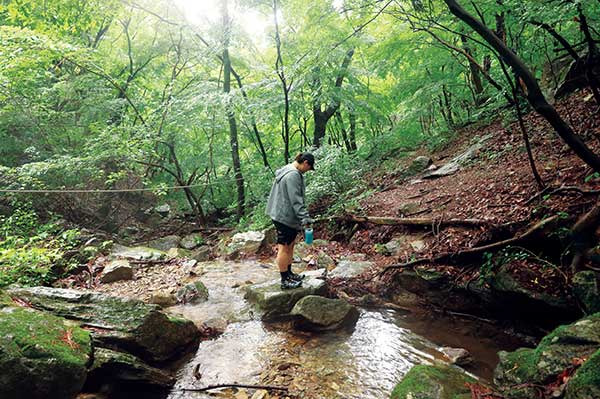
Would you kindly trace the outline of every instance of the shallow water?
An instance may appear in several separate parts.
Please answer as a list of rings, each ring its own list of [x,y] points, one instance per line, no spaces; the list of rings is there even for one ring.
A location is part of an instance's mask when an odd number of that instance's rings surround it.
[[[431,362],[435,359],[442,359],[440,345],[467,348],[476,360],[468,371],[484,379],[489,379],[497,361],[496,352],[501,349],[510,350],[521,344],[492,326],[468,321],[436,317],[422,313],[407,314],[389,310],[362,310],[359,320],[354,330],[312,334],[295,332],[285,323],[267,325],[254,318],[251,308],[243,298],[243,282],[257,283],[278,277],[273,267],[268,268],[256,263],[213,262],[204,266],[204,274],[200,277],[210,291],[210,301],[199,305],[187,305],[170,308],[174,312],[198,322],[217,317],[225,318],[229,323],[224,334],[215,339],[202,342],[193,358],[179,370],[177,382],[169,397],[173,399],[215,397],[204,393],[182,392],[183,388],[196,388],[223,383],[259,384],[267,379],[270,385],[287,385],[301,398],[387,398],[394,386],[413,365]],[[194,369],[201,375],[200,379],[194,378]]]

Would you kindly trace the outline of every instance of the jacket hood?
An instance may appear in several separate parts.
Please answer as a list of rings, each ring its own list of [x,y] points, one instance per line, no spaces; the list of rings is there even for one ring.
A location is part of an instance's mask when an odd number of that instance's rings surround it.
[[[295,168],[293,164],[288,164],[277,170],[276,169],[275,175],[275,179],[278,184],[284,176],[291,172],[295,171],[300,172]]]

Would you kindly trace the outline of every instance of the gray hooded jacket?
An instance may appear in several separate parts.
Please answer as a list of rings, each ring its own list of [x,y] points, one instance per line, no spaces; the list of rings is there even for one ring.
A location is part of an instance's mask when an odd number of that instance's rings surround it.
[[[305,187],[303,175],[296,168],[293,164],[289,164],[275,171],[275,179],[269,197],[266,208],[266,213],[271,219],[293,228],[300,230],[302,221],[310,217],[304,203]]]

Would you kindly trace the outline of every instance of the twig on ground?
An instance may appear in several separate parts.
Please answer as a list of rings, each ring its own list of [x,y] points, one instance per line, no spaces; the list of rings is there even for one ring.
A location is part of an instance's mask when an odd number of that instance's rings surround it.
[[[289,388],[285,387],[272,386],[264,385],[251,385],[243,384],[232,383],[228,384],[221,384],[211,385],[206,387],[200,388],[183,388],[179,391],[190,392],[204,392],[215,389],[226,388],[236,388],[257,389],[272,390],[279,391],[283,391],[287,392]]]

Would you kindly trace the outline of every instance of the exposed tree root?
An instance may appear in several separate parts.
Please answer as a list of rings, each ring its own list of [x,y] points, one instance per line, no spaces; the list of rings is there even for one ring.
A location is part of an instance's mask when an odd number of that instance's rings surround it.
[[[489,227],[493,227],[493,223],[491,221],[482,219],[445,219],[423,218],[404,218],[388,217],[366,216],[347,215],[342,217],[342,219],[360,223],[370,223],[380,225],[399,225],[421,227],[434,227],[436,228],[458,226],[467,227],[479,227],[484,226]]]
[[[549,224],[557,220],[560,216],[552,216],[537,223],[523,233],[511,238],[494,243],[482,246],[454,252],[444,253],[436,257],[420,258],[407,263],[390,265],[378,274],[382,275],[391,270],[417,266],[418,265],[430,263],[434,264],[446,262],[450,262],[455,263],[480,254],[484,252],[496,250],[509,245],[514,245],[525,241],[541,230]]]
[[[548,186],[543,190],[542,190],[523,203],[523,205],[528,205],[537,199],[546,195],[550,196],[555,195],[563,194],[571,192],[580,194],[584,196],[598,195],[600,194],[600,190],[585,190],[579,187],[575,186],[567,186],[563,185],[558,187],[552,186]]]
[[[592,209],[582,216],[580,217],[571,230],[571,236],[573,240],[574,254],[570,267],[573,274],[580,270],[585,258],[585,253],[596,244],[595,230],[600,223],[600,202],[598,202]]]

